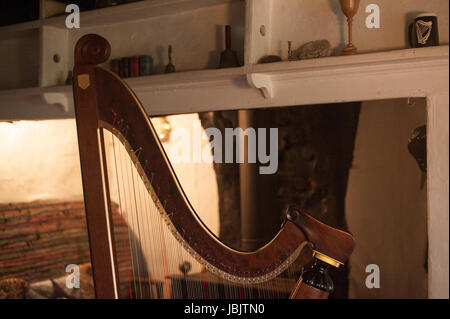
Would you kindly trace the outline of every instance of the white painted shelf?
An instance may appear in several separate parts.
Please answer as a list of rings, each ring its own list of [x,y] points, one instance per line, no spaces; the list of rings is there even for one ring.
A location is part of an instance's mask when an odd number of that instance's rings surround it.
[[[215,106],[228,105],[226,99],[212,98],[205,94],[204,90],[230,92],[234,86],[239,89],[243,87],[250,88],[246,80],[245,71],[243,67],[226,69],[193,71],[129,78],[123,79],[134,90],[149,113],[155,115],[159,114],[196,112],[198,108],[189,105],[194,103],[198,93],[204,97],[199,99],[199,105],[206,107],[210,105]],[[38,88],[26,88],[0,91],[0,120],[53,119],[74,118],[72,86],[61,86]],[[162,97],[168,101],[162,103],[157,99]],[[180,101],[185,101],[184,107],[180,108]]]
[[[423,69],[427,69],[432,70],[433,67],[441,67],[443,64],[448,66],[449,52],[449,45],[432,47],[407,49],[361,54],[350,56],[334,56],[316,59],[281,62],[266,64],[252,65],[248,76],[250,82],[253,86],[261,89],[267,99],[274,98],[276,94],[276,87],[282,85],[287,85],[293,81],[306,81],[311,82],[315,80],[320,80],[321,77],[329,78],[334,77],[336,81],[343,80],[350,77],[359,76],[364,72],[371,74],[391,72],[397,72],[406,70]]]
[[[441,46],[428,48],[399,50],[349,56],[330,57],[311,60],[282,62],[227,69],[192,71],[124,79],[134,91],[150,115],[185,113],[232,109],[299,105],[364,100],[402,96],[402,92],[395,88],[395,81],[408,81],[403,97],[424,97],[431,93],[426,90],[432,80],[435,90],[441,90],[448,85],[449,46]],[[72,89],[69,85],[45,88],[34,88],[0,91],[0,120],[30,119],[70,118],[74,117]],[[447,70],[447,78],[437,79],[416,78],[415,74],[433,73],[437,70]],[[394,82],[391,86],[382,84],[384,76]]]

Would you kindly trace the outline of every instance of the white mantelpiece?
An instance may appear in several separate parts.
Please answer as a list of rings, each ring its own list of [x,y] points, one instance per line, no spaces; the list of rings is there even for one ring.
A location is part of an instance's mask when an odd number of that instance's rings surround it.
[[[441,46],[418,49],[408,49],[348,56],[331,57],[311,60],[284,62],[227,69],[193,71],[125,79],[127,83],[135,92],[150,115],[186,113],[208,111],[250,108],[300,105],[386,99],[404,97],[427,97],[448,93],[448,72],[449,46]],[[21,89],[0,92],[0,120],[31,119],[68,118],[74,117],[72,91],[70,86]]]

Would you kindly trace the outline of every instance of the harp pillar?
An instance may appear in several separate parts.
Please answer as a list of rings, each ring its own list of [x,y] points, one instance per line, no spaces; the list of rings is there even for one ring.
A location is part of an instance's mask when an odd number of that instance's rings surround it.
[[[76,119],[81,167],[85,207],[90,245],[91,259],[96,298],[119,298],[119,281],[113,231],[112,213],[109,194],[108,180],[106,167],[105,148],[103,140],[103,131],[98,127],[99,117],[94,66],[107,60],[110,50],[109,43],[101,37],[94,35],[88,35],[78,42],[75,51],[75,62],[73,88],[74,94]]]

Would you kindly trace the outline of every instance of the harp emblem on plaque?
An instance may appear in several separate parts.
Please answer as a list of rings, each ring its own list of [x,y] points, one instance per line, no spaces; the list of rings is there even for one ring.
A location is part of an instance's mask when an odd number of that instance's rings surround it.
[[[416,23],[417,42],[420,44],[426,44],[431,34],[432,28],[432,21],[427,22],[420,20],[419,19]]]

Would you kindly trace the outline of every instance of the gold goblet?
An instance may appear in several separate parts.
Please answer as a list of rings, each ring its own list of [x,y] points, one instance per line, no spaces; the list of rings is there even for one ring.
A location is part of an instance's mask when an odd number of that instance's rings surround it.
[[[357,53],[357,48],[353,45],[352,40],[352,32],[353,18],[357,12],[359,7],[360,1],[361,0],[340,0],[340,2],[341,8],[345,16],[347,17],[348,29],[349,38],[347,47],[342,51],[343,56],[344,55],[348,55],[355,54]]]

